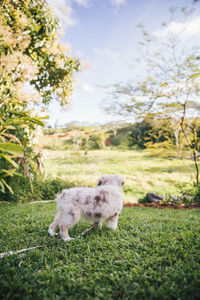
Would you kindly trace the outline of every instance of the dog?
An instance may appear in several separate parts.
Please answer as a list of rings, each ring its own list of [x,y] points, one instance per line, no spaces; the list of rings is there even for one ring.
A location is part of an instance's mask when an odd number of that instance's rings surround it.
[[[60,235],[63,241],[69,241],[72,239],[69,235],[68,230],[72,227],[79,222],[80,218],[83,217],[91,222],[98,223],[101,230],[103,222],[107,222],[107,227],[116,230],[118,223],[118,216],[121,211],[123,206],[123,202],[122,187],[125,183],[124,179],[120,176],[116,175],[104,175],[98,179],[97,184],[95,188],[83,187],[77,187],[68,189],[64,189],[55,199],[57,203],[57,214],[54,219],[53,223],[49,227],[48,231],[51,236],[55,236],[57,227],[61,228],[60,229]]]

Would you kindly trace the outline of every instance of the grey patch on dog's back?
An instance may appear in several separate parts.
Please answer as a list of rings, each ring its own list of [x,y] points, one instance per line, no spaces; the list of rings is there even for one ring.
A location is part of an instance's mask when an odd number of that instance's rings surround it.
[[[95,213],[94,216],[98,218],[100,218],[102,216],[101,213]]]
[[[75,198],[75,202],[78,203],[80,202],[81,198],[81,193],[79,190],[76,194]]]
[[[94,207],[99,206],[101,207],[102,203],[108,203],[107,198],[109,194],[107,191],[103,190],[99,191],[99,194],[95,196],[94,201]]]
[[[87,212],[84,214],[88,217],[91,217],[92,215],[92,213],[91,212]]]
[[[84,204],[84,205],[88,205],[90,202],[90,196],[87,196],[86,199],[85,203]]]
[[[98,194],[96,197],[95,195],[94,202],[94,207],[99,206],[101,206],[101,198]]]
[[[109,193],[107,191],[103,190],[101,191],[102,197],[102,201],[103,203],[107,203],[108,201],[106,199]]]
[[[73,217],[75,216],[75,214],[72,209],[70,210],[69,210],[68,214]]]
[[[101,201],[101,198],[98,196],[97,195],[94,199],[97,203]]]

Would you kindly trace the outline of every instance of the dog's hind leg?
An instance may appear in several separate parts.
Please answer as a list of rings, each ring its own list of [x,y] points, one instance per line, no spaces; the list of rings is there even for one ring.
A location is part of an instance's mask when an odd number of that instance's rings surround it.
[[[67,211],[63,214],[59,224],[60,230],[60,234],[63,241],[68,241],[72,239],[69,235],[68,232],[68,230],[74,226],[76,224],[77,224],[81,217],[81,213],[80,210],[74,209],[74,207],[72,206],[70,207],[68,207]]]
[[[51,237],[55,236],[57,227],[58,227],[60,218],[59,214],[57,214],[54,219],[53,223],[49,226],[48,233],[49,233]]]
[[[118,223],[118,214],[116,213],[115,215],[111,217],[106,220],[107,224],[107,227],[112,229],[115,230],[116,230]]]
[[[60,233],[61,237],[65,243],[65,241],[71,241],[69,240],[74,239],[70,237],[68,232],[68,228],[66,226],[62,225],[60,227]]]

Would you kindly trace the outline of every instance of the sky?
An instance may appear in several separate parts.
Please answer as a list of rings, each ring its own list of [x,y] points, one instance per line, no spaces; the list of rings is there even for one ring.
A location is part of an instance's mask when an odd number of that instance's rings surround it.
[[[74,91],[70,105],[63,109],[55,102],[50,105],[49,110],[49,114],[50,118],[48,122],[51,126],[63,126],[68,123],[73,121],[83,123],[106,123],[122,119],[118,116],[106,115],[101,109],[101,103],[107,96],[105,86],[119,82],[125,81],[136,76],[137,71],[130,67],[130,61],[138,56],[138,44],[142,37],[141,30],[136,26],[141,22],[149,31],[162,35],[161,25],[164,21],[170,23],[170,18],[169,9],[172,7],[185,7],[191,5],[192,0],[91,0],[48,0],[55,13],[62,21],[62,25],[65,30],[65,34],[61,38],[63,42],[70,44],[71,50],[71,55],[78,56],[83,63],[89,67],[85,70],[75,74],[76,80],[76,87]],[[170,26],[174,26],[174,30],[178,30],[179,22],[177,19],[177,23],[171,22]],[[200,18],[195,25],[191,24],[193,32],[196,26],[200,25]]]

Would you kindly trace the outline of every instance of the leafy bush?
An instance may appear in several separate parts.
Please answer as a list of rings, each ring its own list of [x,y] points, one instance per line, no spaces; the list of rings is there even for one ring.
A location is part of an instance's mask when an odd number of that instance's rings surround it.
[[[25,178],[19,178],[14,181],[13,180],[10,184],[13,190],[15,190],[15,194],[13,194],[8,191],[5,193],[1,193],[0,191],[0,196],[1,200],[5,201],[16,202],[27,202],[37,200],[47,200],[54,199],[55,195],[60,192],[61,192],[62,189],[67,188],[74,186],[75,182],[67,182],[61,179],[57,178],[50,178],[43,180],[45,181],[39,180],[35,180],[31,183],[32,185],[32,189],[29,180]]]
[[[110,141],[111,142],[113,146],[118,146],[118,147],[122,146],[122,147],[127,149],[129,144],[130,135],[132,126],[131,127],[127,126],[129,127],[122,128],[118,130],[117,129],[117,133],[112,135],[109,137]]]
[[[135,123],[132,127],[130,137],[130,146],[132,145],[136,145],[141,148],[146,148],[147,143],[156,144],[163,143],[167,141],[172,145],[175,143],[174,133],[172,127],[169,122],[168,120],[162,119],[159,120],[155,119],[150,119],[146,120],[141,121],[143,122]]]
[[[88,149],[94,150],[96,149],[100,150],[98,149],[104,149],[105,147],[105,135],[101,132],[94,134],[89,137],[88,144]]]
[[[177,151],[177,149],[170,139],[168,140],[163,141],[165,142],[161,142],[155,143],[149,142],[145,144],[146,149],[144,150],[151,156],[155,156],[165,158],[172,158],[170,159],[177,157],[182,157],[182,152]]]
[[[122,146],[122,149],[127,148],[131,148],[136,145],[138,148],[143,149],[147,148],[148,144],[159,144],[160,149],[160,143],[165,143],[169,141],[169,145],[172,146],[175,144],[175,139],[173,130],[168,120],[164,119],[153,119],[149,118],[140,122],[136,122],[135,124],[120,128],[116,132],[116,133],[109,136],[109,140],[113,145],[118,147]]]
[[[200,203],[200,185],[197,186],[197,185],[193,183],[194,184],[189,183],[181,187],[181,192],[182,200],[185,204],[189,204],[197,202],[198,203]]]

